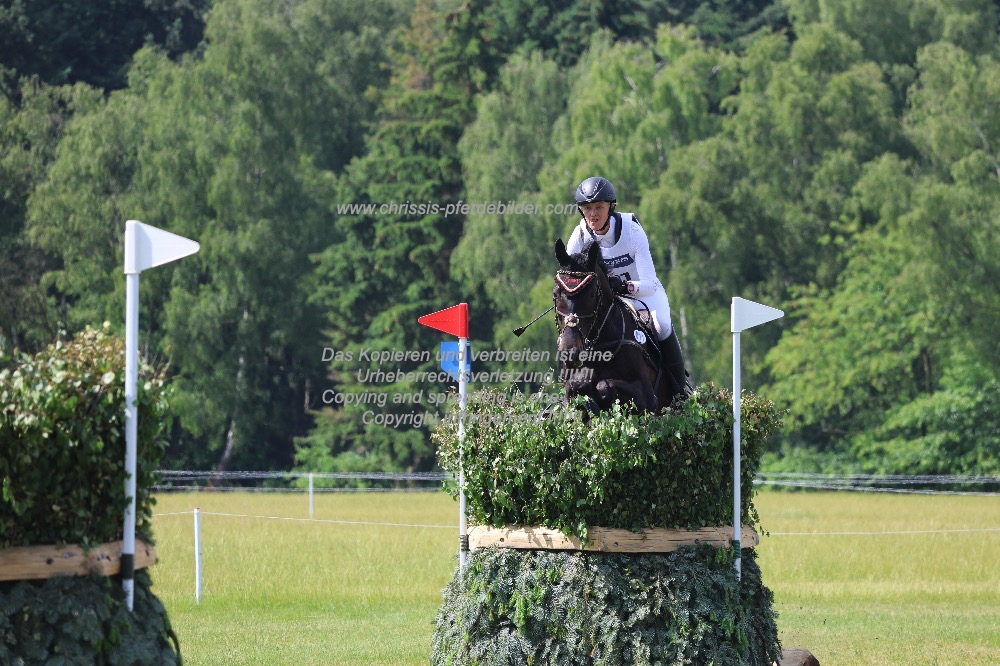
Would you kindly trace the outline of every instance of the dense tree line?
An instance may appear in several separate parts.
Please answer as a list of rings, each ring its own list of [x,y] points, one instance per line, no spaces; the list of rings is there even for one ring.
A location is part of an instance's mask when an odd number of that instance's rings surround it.
[[[200,240],[201,253],[142,277],[143,354],[168,368],[174,388],[170,465],[201,468],[428,469],[435,463],[427,426],[387,429],[330,397],[364,393],[400,416],[424,405],[390,403],[393,396],[449,391],[449,384],[399,377],[373,386],[358,374],[360,356],[371,350],[435,350],[442,336],[416,323],[417,317],[460,301],[470,302],[475,349],[553,349],[552,319],[541,320],[518,339],[510,332],[550,305],[553,239],[567,236],[577,217],[543,211],[570,202],[577,182],[598,172],[614,180],[622,207],[643,220],[695,380],[729,383],[728,303],[735,294],[785,309],[785,319],[744,336],[745,381],[789,411],[769,464],[776,469],[997,473],[1000,415],[1000,237],[997,4],[988,0],[716,2],[478,1],[466,2],[216,0],[210,3],[127,3],[109,4],[141,15],[112,53],[30,47],[49,34],[77,35],[38,3],[16,2],[0,13],[3,44],[30,44],[0,52],[6,84],[0,102],[0,352],[29,351],[90,324],[123,320],[122,233],[125,219],[137,219]],[[539,214],[432,211],[458,201],[538,204]],[[545,371],[552,363],[496,363],[479,367]],[[105,28],[113,24],[83,3],[67,3]],[[421,373],[438,367],[433,358],[402,366]],[[79,30],[80,36],[100,43],[98,30]]]

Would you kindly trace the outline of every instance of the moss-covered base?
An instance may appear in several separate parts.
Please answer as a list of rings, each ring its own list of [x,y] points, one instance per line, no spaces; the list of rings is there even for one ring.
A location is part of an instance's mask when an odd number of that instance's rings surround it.
[[[753,549],[743,549],[741,582],[736,580],[731,551],[704,546],[686,548],[673,554],[609,554],[488,548],[471,552],[465,572],[458,572],[445,590],[433,640],[432,664],[457,666],[462,664],[522,666],[526,664],[623,665],[683,664],[769,666],[781,656],[771,592],[763,585]]]
[[[108,666],[176,665],[181,663],[178,646],[164,607],[150,590],[150,579],[146,571],[137,571],[135,576],[133,613],[125,605],[120,576],[61,577],[40,581],[0,582],[0,664],[90,664]]]

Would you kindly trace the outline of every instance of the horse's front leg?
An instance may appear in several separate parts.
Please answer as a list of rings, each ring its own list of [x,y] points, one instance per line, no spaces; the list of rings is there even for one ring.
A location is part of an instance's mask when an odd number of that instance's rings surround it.
[[[584,395],[592,393],[594,387],[593,372],[585,368],[584,369],[567,372],[564,386],[567,397],[572,397],[576,395]]]
[[[595,388],[602,409],[608,408],[616,399],[625,402],[631,402],[641,411],[654,411],[656,407],[654,393],[649,383],[638,380],[625,380],[605,379],[598,382]]]

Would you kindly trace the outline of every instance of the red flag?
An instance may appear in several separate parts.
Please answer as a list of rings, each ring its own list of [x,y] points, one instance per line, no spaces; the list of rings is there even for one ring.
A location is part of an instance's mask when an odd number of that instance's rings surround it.
[[[468,338],[468,307],[466,303],[461,303],[456,305],[418,318],[418,323],[461,338]]]

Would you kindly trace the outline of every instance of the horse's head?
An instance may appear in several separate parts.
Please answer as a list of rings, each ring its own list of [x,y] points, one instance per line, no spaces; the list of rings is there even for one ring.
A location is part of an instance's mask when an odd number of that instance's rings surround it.
[[[580,254],[569,255],[561,239],[557,239],[555,246],[555,255],[561,266],[556,274],[553,296],[559,332],[558,341],[559,357],[565,361],[568,367],[579,367],[581,363],[579,352],[591,349],[595,340],[598,315],[606,310],[612,301],[612,295],[598,245],[594,242]]]

